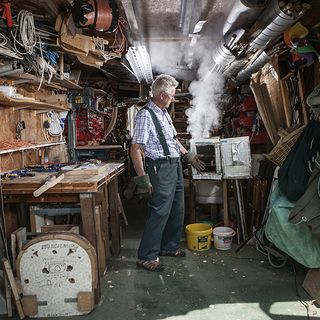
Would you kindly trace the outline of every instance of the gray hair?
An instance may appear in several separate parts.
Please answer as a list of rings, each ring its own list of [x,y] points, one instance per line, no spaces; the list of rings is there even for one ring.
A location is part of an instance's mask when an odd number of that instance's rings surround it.
[[[173,77],[169,75],[165,74],[160,74],[160,75],[156,77],[151,86],[151,92],[153,97],[155,97],[159,96],[161,92],[171,93],[168,91],[172,88],[176,88],[178,85],[179,84],[177,80]]]

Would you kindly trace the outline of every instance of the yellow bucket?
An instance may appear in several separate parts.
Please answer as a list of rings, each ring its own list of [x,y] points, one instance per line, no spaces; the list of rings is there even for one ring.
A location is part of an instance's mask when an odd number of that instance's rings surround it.
[[[189,250],[202,251],[209,250],[211,247],[212,228],[209,224],[199,223],[193,223],[195,224],[190,224],[186,226],[186,229],[187,246]]]

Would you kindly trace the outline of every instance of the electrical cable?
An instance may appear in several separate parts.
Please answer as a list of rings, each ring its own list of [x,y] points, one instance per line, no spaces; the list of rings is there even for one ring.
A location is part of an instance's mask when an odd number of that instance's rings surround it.
[[[127,51],[128,45],[128,43],[126,37],[124,33],[125,25],[128,22],[122,17],[121,16],[118,20],[118,26],[115,32],[115,38],[112,47],[113,52],[119,55],[120,55],[124,52]]]
[[[34,61],[34,68],[37,73],[41,75],[41,77],[39,85],[37,90],[41,90],[40,89],[44,80],[45,71],[46,72],[49,74],[48,83],[50,83],[52,78],[55,73],[56,75],[56,71],[53,66],[51,66],[49,62],[47,62],[44,58],[44,54],[48,54],[48,52],[44,52],[42,48],[42,45],[40,35],[39,38],[39,44],[40,58],[38,55]],[[51,58],[52,60],[52,56],[51,54]]]
[[[11,34],[14,40],[14,48],[16,52],[22,55],[27,54],[31,54],[37,42],[37,36],[34,23],[34,18],[32,14],[26,10],[21,10],[18,14],[17,19],[18,27],[15,28],[15,32],[11,31]],[[17,44],[21,46],[24,50],[24,52],[19,50],[17,47]]]
[[[0,33],[0,42],[1,40],[0,47],[0,55],[4,55],[4,56],[20,60],[24,59],[23,58],[23,57],[14,51],[10,44],[10,41],[4,34]]]

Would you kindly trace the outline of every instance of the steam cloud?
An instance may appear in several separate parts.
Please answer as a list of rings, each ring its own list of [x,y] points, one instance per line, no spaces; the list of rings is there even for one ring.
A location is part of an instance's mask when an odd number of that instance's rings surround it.
[[[171,42],[167,42],[165,46],[161,43],[150,43],[149,47],[153,71],[170,74],[178,79],[182,79],[188,81],[192,81],[189,87],[189,91],[192,95],[192,107],[187,110],[188,122],[188,126],[187,130],[191,133],[192,138],[197,138],[208,137],[209,131],[214,127],[219,126],[220,118],[219,102],[223,93],[224,80],[221,74],[215,73],[211,73],[209,70],[212,65],[212,47],[207,44],[199,43],[193,47],[189,47],[187,51],[185,46],[179,48],[176,43]],[[199,66],[197,72],[192,72],[188,67],[196,61]]]
[[[221,74],[217,73],[213,73],[208,70],[210,64],[205,61],[202,61],[198,70],[198,79],[192,82],[189,87],[189,92],[193,95],[192,107],[188,109],[186,113],[188,117],[188,130],[191,134],[193,139],[198,138],[208,137],[211,129],[219,126],[220,120],[220,114],[219,105],[223,92],[224,80]]]

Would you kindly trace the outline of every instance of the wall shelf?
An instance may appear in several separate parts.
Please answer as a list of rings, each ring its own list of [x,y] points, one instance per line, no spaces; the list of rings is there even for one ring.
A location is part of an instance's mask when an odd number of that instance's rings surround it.
[[[0,155],[4,154],[8,154],[9,153],[29,150],[43,148],[52,146],[65,144],[67,142],[61,141],[63,142],[56,142],[40,144],[36,144],[32,146],[23,147],[17,148],[19,147],[6,150],[0,150]]]
[[[70,108],[63,107],[56,104],[51,104],[31,99],[26,98],[24,99],[18,99],[10,97],[0,92],[0,105],[5,106],[9,106],[17,108],[17,110],[21,109],[25,109],[46,110],[63,111],[67,111],[71,108],[71,104],[70,103]]]

